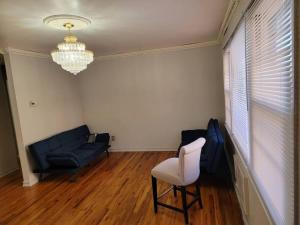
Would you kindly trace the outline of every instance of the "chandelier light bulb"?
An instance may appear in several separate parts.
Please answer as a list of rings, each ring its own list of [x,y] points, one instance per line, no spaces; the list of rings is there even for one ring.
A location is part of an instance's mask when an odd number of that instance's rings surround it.
[[[52,51],[51,54],[53,61],[58,64],[65,70],[75,75],[84,70],[88,67],[86,66],[92,62],[93,62],[93,57],[94,55],[92,51],[86,50],[86,47],[84,43],[78,42],[76,37],[72,35],[69,35],[64,38],[65,41],[57,45],[57,49]]]
[[[94,61],[94,55],[92,51],[86,50],[86,44],[77,41],[77,37],[71,34],[70,30],[72,29],[76,30],[84,28],[90,24],[90,21],[87,19],[82,17],[71,15],[54,15],[56,16],[51,16],[44,19],[44,23],[48,25],[58,29],[69,30],[69,34],[64,37],[64,42],[58,44],[56,49],[51,52],[51,56],[53,61],[61,66],[65,70],[75,75],[82,71],[86,69],[88,64]]]

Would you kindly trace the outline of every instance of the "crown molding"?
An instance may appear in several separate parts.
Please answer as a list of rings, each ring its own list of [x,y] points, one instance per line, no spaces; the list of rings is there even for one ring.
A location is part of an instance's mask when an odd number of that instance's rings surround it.
[[[139,51],[124,53],[107,55],[95,57],[95,60],[104,60],[116,58],[120,58],[133,56],[137,55],[150,54],[162,52],[169,52],[182,50],[198,48],[214,46],[218,45],[221,43],[217,40],[213,40],[215,41],[204,42],[192,44],[186,44],[186,45],[170,47],[153,49]],[[25,56],[40,58],[50,58],[50,54],[41,53],[37,52],[18,49],[10,47],[6,47],[8,48],[2,49],[0,47],[0,53],[3,54],[8,53]]]
[[[198,48],[213,46],[219,45],[220,44],[217,39],[213,41],[205,42],[190,44],[189,44],[178,46],[162,48],[151,49],[147,50],[136,51],[132,52],[115,54],[101,56],[95,57],[95,60],[105,60],[117,58],[121,58],[139,55],[150,54],[158,53],[163,52],[169,52],[182,50]]]
[[[220,44],[223,40],[223,37],[222,37],[225,30],[228,26],[230,21],[231,21],[232,16],[235,11],[235,10],[239,4],[241,0],[231,0],[226,11],[222,24],[219,31],[217,40]]]
[[[11,47],[7,47],[6,49],[5,47],[5,52],[7,52],[11,54],[13,54],[25,56],[40,58],[50,58],[50,55],[48,54],[42,53],[31,51],[24,50],[12,48]]]

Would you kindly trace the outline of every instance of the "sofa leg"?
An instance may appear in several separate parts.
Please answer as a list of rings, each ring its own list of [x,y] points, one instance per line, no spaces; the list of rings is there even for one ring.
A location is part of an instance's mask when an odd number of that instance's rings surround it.
[[[78,174],[78,172],[71,172],[71,175],[69,179],[70,182],[77,182]]]
[[[77,182],[77,174],[76,176],[75,174],[71,176],[69,180],[69,181],[73,183],[74,181],[74,183]]]
[[[39,173],[39,182],[42,182],[44,179],[44,173]]]

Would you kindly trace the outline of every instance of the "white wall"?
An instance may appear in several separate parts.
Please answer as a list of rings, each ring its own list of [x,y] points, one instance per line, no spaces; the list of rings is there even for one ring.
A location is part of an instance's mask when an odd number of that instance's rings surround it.
[[[8,70],[8,81],[9,89],[18,144],[19,153],[22,167],[24,185],[31,185],[37,181],[35,176],[32,172],[30,157],[26,148],[30,144],[62,131],[76,127],[83,124],[82,109],[78,93],[78,89],[75,76],[62,70],[59,66],[51,61],[50,57],[26,54],[21,51],[10,50],[5,60]],[[36,101],[37,107],[30,107],[30,101]]]
[[[9,107],[9,103],[8,96],[5,83],[6,81],[0,71],[0,177],[4,176],[15,170],[19,167],[17,159],[17,149],[16,142],[14,137],[14,133],[12,121]]]
[[[222,74],[221,53],[220,46],[212,46],[190,49],[180,49],[169,51],[158,51],[122,56],[104,58],[96,61],[90,65],[87,70],[79,74],[79,81],[84,114],[84,119],[92,130],[97,132],[106,131],[116,136],[116,140],[112,144],[112,149],[123,150],[154,150],[177,149],[180,139],[180,132],[184,129],[205,128],[210,117],[214,117],[224,121],[224,103]]]

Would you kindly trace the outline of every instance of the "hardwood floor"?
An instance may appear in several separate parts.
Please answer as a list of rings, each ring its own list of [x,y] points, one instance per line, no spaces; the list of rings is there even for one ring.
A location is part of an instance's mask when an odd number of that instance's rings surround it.
[[[144,153],[111,153],[109,158],[104,157],[96,164],[83,171],[75,183],[69,182],[66,176],[48,178],[43,182],[29,188],[22,188],[21,183],[21,176],[19,172],[0,179],[0,225],[7,225],[48,225],[52,224],[63,225],[67,224],[78,225],[106,225],[115,224],[125,225],[162,224],[171,225],[184,224],[183,214],[162,207],[158,207],[158,214],[154,214],[153,210],[150,171],[157,163],[169,157],[174,156],[174,152],[146,152]],[[243,224],[239,205],[233,188],[215,183],[204,177],[202,183],[201,191],[204,207],[202,211],[196,203],[190,210],[190,224],[197,225],[239,225]],[[171,191],[163,199],[166,203],[181,206],[181,197],[179,193],[176,200]],[[169,186],[158,181],[158,190],[161,191]]]

